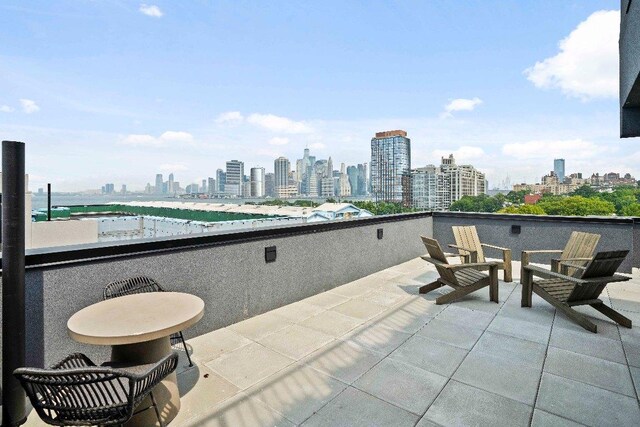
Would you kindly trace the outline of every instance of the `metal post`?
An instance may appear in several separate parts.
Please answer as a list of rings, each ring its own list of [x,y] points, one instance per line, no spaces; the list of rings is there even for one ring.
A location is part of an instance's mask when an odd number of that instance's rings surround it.
[[[2,426],[15,426],[23,424],[26,420],[26,395],[20,384],[13,376],[14,369],[25,365],[25,148],[24,143],[12,141],[2,141],[2,169],[3,173],[2,186],[3,199],[2,210],[2,360]]]
[[[51,185],[49,182],[47,185],[47,221],[51,221]]]

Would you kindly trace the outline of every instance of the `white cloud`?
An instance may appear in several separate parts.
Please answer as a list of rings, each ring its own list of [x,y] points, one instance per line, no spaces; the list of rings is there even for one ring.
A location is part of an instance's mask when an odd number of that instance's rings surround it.
[[[525,70],[525,75],[537,88],[559,88],[564,94],[586,100],[599,97],[618,97],[618,43],[620,19],[620,11],[606,11],[602,10],[594,13],[581,23],[564,39],[560,41],[559,48],[560,52],[554,56],[546,59]]]
[[[453,154],[457,164],[461,164],[470,163],[476,166],[480,165],[479,160],[485,155],[485,151],[482,148],[473,146],[462,146],[455,150],[446,150],[438,149],[433,151],[433,156],[434,162],[440,162],[441,157],[447,157],[451,154]]]
[[[160,140],[170,142],[180,142],[187,143],[193,141],[193,137],[190,133],[182,131],[166,131],[160,136]]]
[[[193,137],[190,133],[182,131],[166,131],[158,137],[146,134],[131,134],[121,139],[120,144],[135,146],[140,146],[157,147],[166,145],[170,143],[189,143],[193,141]]]
[[[278,137],[273,137],[275,138],[272,138],[267,142],[271,145],[286,145],[289,143],[289,139],[288,138]]]
[[[158,6],[154,5],[141,4],[139,8],[139,11],[145,15],[153,17],[159,18],[163,16],[163,13]]]
[[[0,105],[0,112],[9,113],[13,112],[14,110],[13,108],[7,105]]]
[[[314,149],[322,150],[326,148],[326,145],[322,143],[312,143],[308,145],[309,148]]]
[[[37,105],[35,101],[28,99],[19,99],[23,111],[28,114],[34,113],[39,111],[40,107]]]
[[[610,148],[580,139],[573,139],[571,140],[542,140],[505,144],[502,148],[502,154],[521,160],[547,160],[544,164],[551,165],[552,159],[556,158],[579,159],[594,158],[604,151],[610,150]]]
[[[303,122],[291,120],[291,119],[270,114],[259,114],[255,113],[248,116],[247,121],[251,124],[258,126],[271,131],[292,134],[299,134],[310,133],[314,130],[310,126]]]
[[[233,124],[242,122],[244,118],[240,112],[236,111],[225,112],[220,114],[215,120],[216,123],[221,124],[226,124],[228,123]]]
[[[125,145],[138,146],[156,146],[163,145],[163,142],[150,135],[144,134],[130,134],[121,140],[120,143]]]
[[[482,99],[475,97],[471,99],[461,98],[455,99],[450,102],[445,106],[445,110],[442,115],[442,117],[451,117],[453,112],[460,111],[471,111],[475,109],[475,107],[483,103]]]

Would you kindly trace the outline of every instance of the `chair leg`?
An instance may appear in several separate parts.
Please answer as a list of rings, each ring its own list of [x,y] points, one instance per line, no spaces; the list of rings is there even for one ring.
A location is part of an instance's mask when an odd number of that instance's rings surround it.
[[[591,304],[589,305],[611,319],[623,326],[628,328],[632,328],[632,320],[626,317],[604,304],[603,302]]]
[[[473,292],[474,292],[486,286],[487,286],[487,282],[480,282],[480,283],[473,285],[461,287],[436,299],[436,305],[439,305],[451,302]]]
[[[531,272],[523,268],[521,271],[521,280],[522,288],[521,303],[521,307],[532,307],[532,300],[533,286],[532,284],[533,280],[533,276]]]
[[[420,294],[424,294],[436,289],[437,289],[443,286],[444,285],[437,280],[435,281],[430,283],[422,286],[418,289]]]
[[[181,340],[187,356],[189,362],[189,366],[192,367],[193,365],[185,340],[183,336],[183,334],[180,330],[179,335]]]
[[[154,397],[153,392],[150,392],[150,397],[152,401],[152,405],[155,411],[160,427],[164,427],[164,423],[162,421],[157,404]]]
[[[512,257],[510,249],[509,251],[504,251],[503,257],[504,271],[504,275],[503,277],[505,282],[511,282],[513,281],[512,274]]]
[[[597,333],[597,325],[591,322],[587,317],[573,309],[573,308],[550,295],[546,290],[534,284],[533,288],[537,294],[572,320],[590,332]]]
[[[499,303],[499,298],[498,293],[499,295],[498,280],[498,269],[496,265],[490,267],[489,274],[489,282],[490,300],[493,302]]]

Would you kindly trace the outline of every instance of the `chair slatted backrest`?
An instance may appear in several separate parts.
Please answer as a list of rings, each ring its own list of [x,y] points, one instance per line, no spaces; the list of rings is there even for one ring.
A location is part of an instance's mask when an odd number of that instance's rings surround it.
[[[475,226],[452,226],[454,236],[457,246],[459,246],[477,251],[477,262],[485,262],[483,250]],[[458,249],[461,255],[467,255],[470,254],[466,251]]]
[[[133,412],[133,402],[128,398],[133,391],[129,379],[114,374],[110,369],[98,367],[83,368],[66,370],[20,369],[16,371],[16,375],[20,381],[39,415],[46,422],[56,425],[71,425],[110,424],[114,421],[125,422]]]
[[[103,293],[103,299],[105,300],[109,299],[133,294],[155,292],[163,292],[162,288],[155,280],[145,276],[139,276],[112,282],[105,286]]]
[[[589,279],[613,276],[630,251],[622,250],[620,251],[609,251],[597,253],[587,266],[581,276],[582,279]],[[598,298],[600,294],[604,289],[607,283],[592,283],[575,286],[567,301],[570,302]]]
[[[434,260],[439,262],[434,264],[441,278],[445,280],[454,284],[458,284],[457,278],[453,272],[449,269],[442,266],[443,265],[448,265],[448,261],[437,240],[423,236],[421,236],[422,241],[427,249],[429,256]]]
[[[595,250],[601,236],[598,234],[574,231],[573,231],[560,257],[561,260],[564,260],[574,258],[592,258]],[[581,269],[570,268],[566,271],[568,275],[574,277],[581,277]],[[584,266],[589,262],[587,261],[570,261],[568,262]]]

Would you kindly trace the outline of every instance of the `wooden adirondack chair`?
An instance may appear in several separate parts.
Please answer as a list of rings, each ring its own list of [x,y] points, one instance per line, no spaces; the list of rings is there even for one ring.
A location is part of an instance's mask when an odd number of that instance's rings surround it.
[[[562,263],[568,263],[572,266],[565,273],[571,276],[580,276],[581,272],[576,266],[584,266],[592,259],[593,254],[601,236],[597,234],[573,231],[564,249],[562,250],[532,250],[522,251],[521,262],[521,283],[524,283],[522,279],[524,272],[524,267],[529,264],[531,255],[544,253],[557,254],[561,255],[557,258],[551,258],[551,271],[556,272],[560,272]]]
[[[498,262],[498,269],[503,269],[503,278],[505,282],[512,282],[512,258],[510,249],[482,243],[480,241],[475,226],[452,226],[453,234],[457,244],[448,246],[452,248],[458,249],[460,255],[463,263],[468,262],[476,263],[477,262],[482,263],[486,261],[485,258],[483,248],[488,248],[500,251],[502,252],[502,261]]]
[[[581,313],[576,311],[571,307],[579,305],[589,305],[621,325],[632,328],[632,321],[603,303],[599,298],[607,283],[630,280],[627,276],[615,275],[616,271],[627,255],[629,250],[600,252],[584,267],[577,265],[568,265],[562,268],[566,271],[571,267],[581,271],[580,277],[554,272],[536,266],[528,265],[524,267],[521,307],[532,307],[532,292],[536,293],[581,326],[590,331],[596,333],[598,327]],[[544,280],[534,280],[534,276],[542,277]]]
[[[471,263],[451,265],[448,261],[437,240],[428,237],[420,236],[427,249],[429,256],[421,256],[424,260],[434,264],[440,276],[436,281],[420,287],[419,292],[423,294],[439,288],[446,285],[455,289],[453,291],[436,299],[436,304],[444,304],[460,298],[486,286],[490,286],[490,300],[497,303],[498,301],[498,264],[494,262]],[[489,274],[484,273],[478,270],[489,270]]]

